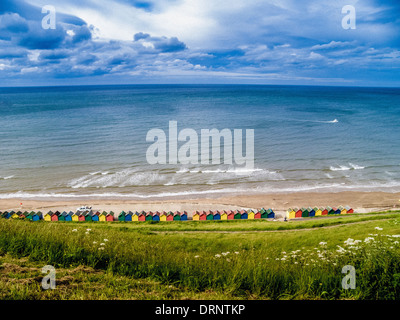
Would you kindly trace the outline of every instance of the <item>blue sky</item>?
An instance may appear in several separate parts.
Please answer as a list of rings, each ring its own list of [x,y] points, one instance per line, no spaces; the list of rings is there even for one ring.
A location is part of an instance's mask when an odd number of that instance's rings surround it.
[[[44,0],[0,0],[0,86],[169,83],[218,83],[368,86],[400,86],[400,1],[354,0],[220,0]],[[356,10],[356,29],[342,29],[343,12],[342,7],[346,5],[352,5]],[[42,29],[42,19],[47,15],[41,11],[46,4],[56,7],[56,29]]]

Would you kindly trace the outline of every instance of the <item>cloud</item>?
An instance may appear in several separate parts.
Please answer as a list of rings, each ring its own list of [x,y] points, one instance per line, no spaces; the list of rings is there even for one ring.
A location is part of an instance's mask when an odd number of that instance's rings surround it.
[[[53,79],[85,79],[90,82],[103,81],[149,82],[161,79],[188,82],[203,79],[209,81],[290,81],[326,83],[332,78],[332,83],[364,83],[371,82],[400,83],[400,76],[394,75],[399,67],[400,23],[398,16],[400,5],[392,1],[367,1],[339,0],[334,2],[282,0],[226,1],[198,0],[96,0],[51,1],[57,10],[56,30],[41,28],[43,15],[38,1],[2,0],[0,4],[0,79],[30,82],[36,77],[45,83],[53,83]],[[346,4],[353,4],[357,10],[357,30],[344,30],[341,26],[341,8]]]

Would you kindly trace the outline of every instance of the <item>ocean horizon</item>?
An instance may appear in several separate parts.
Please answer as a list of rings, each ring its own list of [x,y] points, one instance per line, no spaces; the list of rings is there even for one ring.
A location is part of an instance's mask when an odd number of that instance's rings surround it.
[[[32,87],[0,87],[0,199],[19,198],[121,198],[138,199],[270,193],[368,191],[400,192],[400,146],[395,143],[400,134],[400,88],[266,85],[115,85]],[[232,164],[149,164],[145,154],[151,143],[145,139],[149,130],[160,129],[168,132],[169,121],[177,121],[178,130],[190,128],[200,133],[202,129],[254,130],[254,166],[250,168]]]

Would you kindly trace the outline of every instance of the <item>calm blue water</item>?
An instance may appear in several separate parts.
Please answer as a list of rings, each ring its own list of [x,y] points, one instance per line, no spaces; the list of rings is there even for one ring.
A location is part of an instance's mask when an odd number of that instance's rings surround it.
[[[398,142],[400,135],[400,89],[274,86],[183,86],[147,85],[134,86],[65,87],[49,88],[0,88],[0,198],[21,197],[80,197],[84,196],[137,198],[221,194],[225,193],[321,191],[327,192],[349,190],[400,192],[400,146]],[[178,121],[178,131],[190,127],[200,134],[200,129],[255,129],[255,157],[254,170],[245,170],[234,164],[230,165],[149,165],[146,160],[146,150],[152,144],[146,141],[146,134],[150,129],[161,128],[168,134],[168,125],[171,120]]]

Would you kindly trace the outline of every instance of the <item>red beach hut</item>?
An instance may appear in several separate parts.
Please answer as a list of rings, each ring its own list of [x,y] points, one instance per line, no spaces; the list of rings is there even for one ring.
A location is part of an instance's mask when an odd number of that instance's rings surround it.
[[[257,210],[257,211],[254,216],[254,219],[261,219],[261,212]]]
[[[205,221],[203,220],[208,220],[206,219],[207,217],[207,213],[204,211],[203,211],[200,213],[199,220]]]
[[[295,218],[301,218],[302,216],[302,210],[300,209],[298,209],[295,214]]]
[[[235,214],[233,210],[230,210],[228,213],[227,219],[230,220],[234,220],[234,216]]]

